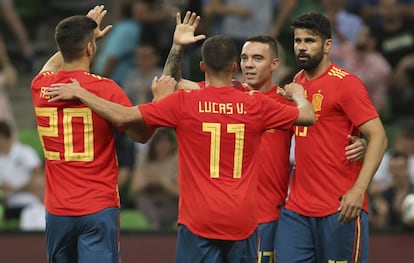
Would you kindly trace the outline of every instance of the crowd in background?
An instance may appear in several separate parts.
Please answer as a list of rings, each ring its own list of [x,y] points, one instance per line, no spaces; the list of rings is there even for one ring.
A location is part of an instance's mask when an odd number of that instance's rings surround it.
[[[152,100],[151,83],[153,76],[160,76],[169,51],[177,12],[194,11],[201,15],[202,23],[199,27],[200,32],[209,35],[223,34],[231,36],[239,48],[249,35],[268,34],[277,40],[281,51],[281,62],[273,81],[281,86],[291,81],[297,71],[292,52],[293,43],[290,22],[300,14],[309,10],[322,11],[332,23],[334,44],[330,60],[338,65],[355,74],[365,83],[372,101],[387,129],[390,145],[381,165],[370,186],[370,221],[373,230],[403,230],[411,228],[404,223],[407,217],[414,217],[414,202],[405,197],[414,193],[414,103],[414,28],[410,26],[414,19],[414,0],[263,0],[259,1],[243,0],[133,0],[111,1],[0,0],[0,152],[0,184],[3,220],[19,219],[21,228],[31,230],[42,229],[43,196],[42,171],[42,154],[19,142],[19,126],[11,106],[9,95],[14,89],[27,88],[31,83],[24,83],[25,87],[19,87],[19,75],[35,76],[41,55],[54,53],[53,35],[53,28],[57,21],[69,15],[82,14],[91,7],[102,2],[112,14],[104,23],[112,24],[113,28],[103,43],[99,43],[97,56],[91,72],[114,79],[125,91],[133,104],[141,104]],[[119,167],[119,183],[122,209],[140,211],[148,221],[147,230],[172,230],[176,221],[178,201],[177,172],[177,152],[174,131],[161,128],[146,145],[137,144],[122,133],[116,133],[116,138]],[[197,81],[202,80],[203,75],[198,66],[200,59],[199,44],[186,49],[183,70],[183,77]],[[240,74],[234,77],[242,80]],[[40,218],[39,222],[30,218]]]

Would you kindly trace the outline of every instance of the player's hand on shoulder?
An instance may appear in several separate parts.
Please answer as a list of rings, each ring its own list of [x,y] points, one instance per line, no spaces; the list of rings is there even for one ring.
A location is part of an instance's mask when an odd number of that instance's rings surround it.
[[[78,99],[79,97],[79,93],[83,89],[79,83],[76,79],[70,79],[73,81],[70,83],[56,83],[51,85],[51,87],[46,90],[45,95],[49,97],[50,97],[49,102],[52,102],[62,100],[67,100]]]
[[[159,79],[156,75],[154,78],[152,82],[152,90],[154,98],[154,101],[157,101],[174,92],[177,84],[177,82],[173,77],[165,75],[162,75]]]

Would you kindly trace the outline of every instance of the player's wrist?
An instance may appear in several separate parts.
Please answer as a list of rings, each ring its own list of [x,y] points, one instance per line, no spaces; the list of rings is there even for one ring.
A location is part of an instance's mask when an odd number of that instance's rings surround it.
[[[305,96],[303,95],[305,94],[299,93],[293,93],[291,97],[291,99],[297,103],[298,104],[302,103],[306,101],[307,101]]]
[[[171,49],[176,51],[180,52],[184,50],[185,46],[184,44],[176,43],[174,42]]]
[[[74,93],[74,97],[78,98],[76,99],[81,99],[85,98],[88,94],[87,95],[87,90],[81,86],[78,87],[80,88],[76,88]]]

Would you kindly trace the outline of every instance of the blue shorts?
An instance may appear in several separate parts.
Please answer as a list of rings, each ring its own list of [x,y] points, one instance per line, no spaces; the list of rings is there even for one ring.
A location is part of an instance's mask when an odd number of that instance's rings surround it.
[[[258,230],[259,234],[258,258],[258,259],[257,263],[273,263],[275,259],[275,241],[278,224],[278,220],[267,223],[259,224]]]
[[[257,248],[258,236],[256,231],[247,239],[238,241],[220,240],[208,239],[195,235],[184,225],[180,225],[179,224],[175,263],[257,263]]]
[[[307,262],[312,263],[321,262],[325,263],[332,262],[349,262],[368,263],[369,236],[368,221],[368,216],[366,212],[362,211],[358,219],[351,223],[347,224],[343,224],[338,221],[339,216],[339,212],[325,217],[309,217],[300,215],[292,211],[282,208],[276,239],[276,263],[292,263],[299,262],[303,263]]]
[[[120,262],[119,257],[119,208],[108,208],[99,212],[84,216],[56,216],[46,212],[46,241],[48,262],[69,263],[89,263],[93,262],[108,263],[115,263]]]

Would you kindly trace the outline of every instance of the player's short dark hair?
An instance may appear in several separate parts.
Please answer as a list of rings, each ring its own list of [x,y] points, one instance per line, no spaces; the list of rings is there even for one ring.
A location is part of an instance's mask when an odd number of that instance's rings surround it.
[[[10,125],[6,122],[4,121],[0,121],[0,136],[2,137],[9,138],[7,139],[11,138],[12,134]]]
[[[298,28],[311,30],[312,31],[321,37],[322,40],[330,39],[332,38],[331,27],[329,20],[322,14],[313,12],[309,12],[300,16],[291,24],[294,29]]]
[[[77,16],[72,16],[62,20],[59,22],[55,30],[55,39],[57,46],[63,57],[66,62],[70,62],[80,57],[83,49],[84,49],[88,42],[92,42],[94,38],[94,31],[97,27],[97,23],[92,19],[86,16],[76,15]]]
[[[231,70],[232,64],[237,62],[237,53],[234,41],[228,36],[220,35],[210,37],[203,43],[202,48],[202,58],[205,65],[210,69],[216,72],[226,71]]]
[[[257,42],[265,44],[267,44],[270,48],[275,58],[279,57],[278,56],[278,47],[277,43],[273,37],[266,35],[256,35],[254,36],[249,36],[246,40],[246,42]]]

